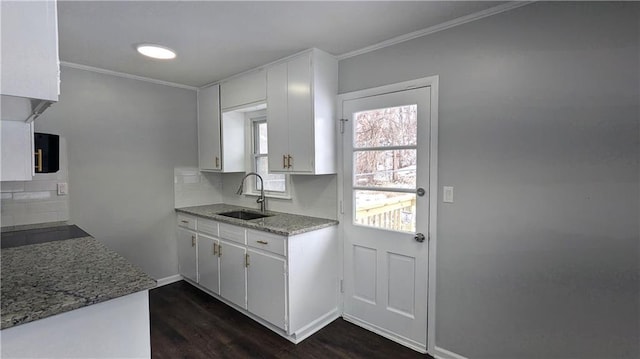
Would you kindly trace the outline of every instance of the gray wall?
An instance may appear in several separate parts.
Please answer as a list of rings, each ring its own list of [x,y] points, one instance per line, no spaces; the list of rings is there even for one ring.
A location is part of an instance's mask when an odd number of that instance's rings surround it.
[[[177,258],[175,241],[174,186],[174,167],[197,166],[197,135],[196,92],[129,79],[63,67],[60,101],[49,109],[36,123],[36,131],[60,134],[66,138],[68,147],[70,207],[70,222],[75,223],[140,267],[154,278],[163,278],[177,273]]]
[[[639,317],[639,81],[639,16],[637,3],[538,3],[339,62],[341,93],[433,75],[440,75],[439,185],[455,186],[455,203],[438,205],[438,236],[436,345],[470,358],[639,358]]]

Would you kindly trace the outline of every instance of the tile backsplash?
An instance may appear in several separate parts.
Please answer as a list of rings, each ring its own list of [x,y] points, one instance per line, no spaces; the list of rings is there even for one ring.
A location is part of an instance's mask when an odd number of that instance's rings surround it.
[[[45,174],[36,174],[32,181],[8,181],[0,182],[1,226],[6,227],[40,223],[65,221],[69,220],[69,195],[57,195],[57,183],[68,183],[68,173],[67,148],[65,139],[60,136],[60,168],[58,172]]]
[[[174,169],[174,195],[176,208],[217,203],[222,203],[222,179],[219,173],[200,172],[198,168],[190,167],[179,167]]]

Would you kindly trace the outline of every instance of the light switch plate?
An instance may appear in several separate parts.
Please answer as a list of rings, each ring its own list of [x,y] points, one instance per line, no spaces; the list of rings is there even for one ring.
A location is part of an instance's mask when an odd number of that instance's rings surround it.
[[[443,202],[446,203],[453,203],[453,196],[454,190],[453,186],[444,186],[443,189]]]
[[[62,195],[67,195],[68,193],[68,184],[66,183],[57,183],[57,193],[59,196]]]

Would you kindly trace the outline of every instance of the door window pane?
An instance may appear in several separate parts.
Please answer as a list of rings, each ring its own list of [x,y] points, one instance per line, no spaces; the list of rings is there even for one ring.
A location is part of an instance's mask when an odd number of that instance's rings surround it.
[[[407,105],[403,106],[364,111],[355,113],[353,117],[354,119],[354,148],[397,146],[413,146],[417,145],[417,105]]]
[[[412,193],[388,192],[378,191],[354,190],[355,206],[354,224],[390,230],[408,232],[415,232],[416,224],[416,195]]]
[[[370,150],[354,151],[354,181],[353,185],[357,187],[375,187],[398,188],[416,188],[416,161],[417,149],[405,149],[386,151]]]

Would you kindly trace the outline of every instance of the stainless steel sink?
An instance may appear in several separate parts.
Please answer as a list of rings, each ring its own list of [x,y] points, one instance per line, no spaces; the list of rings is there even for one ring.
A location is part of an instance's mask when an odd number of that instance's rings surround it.
[[[228,212],[220,213],[218,215],[245,220],[250,220],[268,217],[272,216],[270,215],[269,215],[253,212],[241,210],[235,210],[237,211],[232,211]]]

